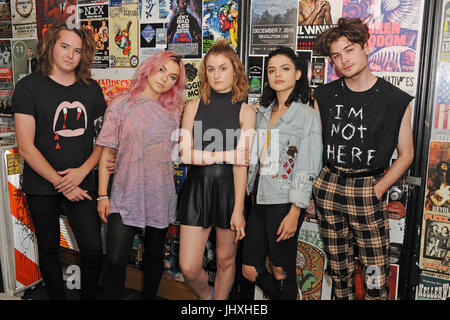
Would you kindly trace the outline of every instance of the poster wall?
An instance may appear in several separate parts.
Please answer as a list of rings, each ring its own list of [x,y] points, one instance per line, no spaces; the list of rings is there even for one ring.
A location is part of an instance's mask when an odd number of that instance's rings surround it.
[[[35,0],[36,6],[37,32],[37,36],[39,39],[43,37],[48,28],[55,24],[62,23],[66,23],[68,26],[73,27],[78,26],[77,0]]]
[[[450,108],[450,35],[449,25],[450,19],[450,1],[446,0],[442,4],[441,13],[443,19],[439,22],[439,48],[438,57],[436,62],[437,68],[436,76],[434,85],[433,114],[431,130],[431,140],[429,146],[428,163],[421,231],[419,265],[421,269],[419,284],[416,288],[416,300],[444,300],[449,298],[450,260],[450,245],[449,241],[450,219],[450,200],[450,190],[448,173],[450,158],[450,131],[448,112]]]
[[[116,94],[130,87],[137,68],[145,59],[162,50],[171,49],[183,56],[187,72],[186,100],[194,99],[199,93],[199,69],[201,57],[217,39],[227,39],[239,53],[239,38],[242,32],[238,27],[241,16],[242,1],[234,0],[6,0],[0,0],[0,110],[0,116],[8,115],[9,102],[16,82],[30,70],[23,66],[28,59],[28,47],[32,48],[34,57],[37,42],[51,25],[61,22],[91,30],[97,46],[92,76],[101,86],[107,102]],[[416,92],[422,19],[425,0],[403,0],[391,1],[369,0],[248,0],[250,9],[249,16],[249,35],[247,69],[250,85],[249,103],[257,103],[264,87],[264,70],[268,53],[279,45],[290,46],[309,61],[309,78],[312,91],[318,86],[338,78],[327,57],[318,56],[314,51],[315,39],[319,33],[335,25],[340,17],[360,17],[369,25],[371,36],[369,40],[371,51],[369,58],[370,68],[378,75],[414,96]],[[448,95],[442,94],[437,101],[432,134],[438,143],[448,143],[448,113],[450,102]],[[439,73],[440,93],[448,92],[450,69],[450,30],[448,23],[443,26]],[[450,1],[444,1],[443,12],[449,12]],[[446,222],[429,220],[431,224],[437,224],[442,229]],[[445,214],[431,210],[431,216],[445,216]],[[393,218],[404,218],[393,208]],[[305,291],[305,295],[320,297],[317,293],[311,294]],[[424,261],[435,261],[427,255]]]

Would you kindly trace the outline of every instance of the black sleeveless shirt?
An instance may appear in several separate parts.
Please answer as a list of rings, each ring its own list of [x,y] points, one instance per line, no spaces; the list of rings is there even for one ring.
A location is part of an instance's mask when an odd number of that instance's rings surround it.
[[[240,135],[240,124],[239,117],[242,104],[242,101],[235,104],[232,103],[232,92],[220,93],[211,90],[211,104],[205,105],[201,98],[194,122],[193,134],[194,144],[194,149],[208,151],[226,151],[235,149]]]
[[[413,97],[381,78],[367,91],[359,92],[350,91],[343,78],[321,86],[315,89],[315,97],[319,107],[322,124],[323,150],[323,159],[325,164],[354,169],[375,168],[389,168],[389,161],[398,143],[399,129],[405,112]]]

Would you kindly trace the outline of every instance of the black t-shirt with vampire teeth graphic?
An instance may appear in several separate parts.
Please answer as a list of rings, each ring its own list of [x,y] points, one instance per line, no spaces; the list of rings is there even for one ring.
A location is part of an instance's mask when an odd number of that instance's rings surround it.
[[[367,91],[359,92],[350,91],[343,78],[327,84],[319,87],[315,91],[315,97],[319,107],[322,124],[323,150],[323,161],[329,165],[353,169],[374,168],[387,168],[393,153],[397,145],[400,126],[405,112],[413,97],[381,78]]]
[[[93,79],[88,86],[77,82],[69,86],[64,86],[39,73],[35,72],[22,79],[17,83],[12,99],[12,107],[13,113],[20,113],[32,115],[35,119],[36,126],[35,133],[35,145],[54,169],[60,171],[70,168],[78,168],[86,161],[93,151],[96,132],[94,122],[103,117],[106,107],[106,103],[100,86]],[[49,195],[58,193],[52,184],[39,175],[25,162],[23,173],[23,191],[30,194]],[[94,172],[90,172],[79,186],[83,189],[91,191],[96,190]]]

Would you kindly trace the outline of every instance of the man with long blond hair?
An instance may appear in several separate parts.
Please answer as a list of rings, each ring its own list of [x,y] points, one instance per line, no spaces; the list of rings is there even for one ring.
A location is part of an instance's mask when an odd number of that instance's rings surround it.
[[[100,220],[97,214],[95,197],[96,193],[95,179],[92,171],[98,163],[102,147],[94,147],[95,127],[94,122],[101,119],[107,107],[100,86],[90,78],[90,66],[93,60],[95,46],[91,37],[85,30],[70,29],[63,23],[49,29],[39,45],[38,71],[26,76],[18,82],[12,98],[12,108],[14,115],[16,134],[19,153],[25,160],[22,189],[26,194],[36,233],[39,251],[39,265],[50,299],[65,299],[65,289],[59,259],[59,215],[63,206],[78,243],[81,255],[81,299],[96,299],[100,270],[102,249],[100,233]]]
[[[201,98],[189,101],[185,107],[182,123],[182,131],[180,135],[180,153],[183,162],[190,165],[180,204],[179,215],[180,227],[180,267],[187,282],[201,299],[227,299],[234,281],[236,265],[235,260],[238,241],[245,237],[245,223],[243,212],[249,153],[253,139],[256,117],[254,110],[244,102],[249,87],[244,67],[238,56],[226,40],[221,40],[210,48],[201,65]],[[202,267],[202,259],[209,236],[214,226],[216,234],[216,247],[217,269],[214,288],[209,287],[206,273]]]

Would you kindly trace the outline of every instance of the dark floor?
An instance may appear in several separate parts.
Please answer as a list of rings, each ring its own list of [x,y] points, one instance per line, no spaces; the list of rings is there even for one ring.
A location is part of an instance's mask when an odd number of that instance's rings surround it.
[[[27,289],[22,297],[23,300],[49,300],[46,290],[45,286],[42,282],[32,289]],[[141,300],[141,293],[142,292],[126,288],[125,288],[123,300]],[[66,296],[68,300],[79,300],[80,290],[70,290],[66,289]],[[101,289],[97,298],[98,300],[102,300],[103,293],[102,295]]]

